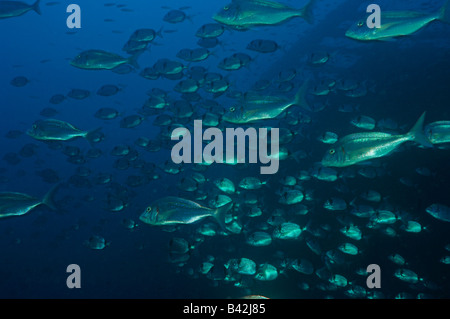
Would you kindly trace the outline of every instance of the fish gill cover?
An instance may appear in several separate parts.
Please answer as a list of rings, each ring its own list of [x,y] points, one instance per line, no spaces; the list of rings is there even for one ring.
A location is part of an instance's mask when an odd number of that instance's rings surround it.
[[[376,10],[365,12],[371,2],[347,0],[275,1],[262,0],[180,1],[77,1],[73,7],[62,1],[0,1],[1,80],[0,233],[0,298],[235,298],[259,296],[274,298],[449,298],[450,228],[449,169],[450,116],[448,82],[450,66],[449,15],[446,1],[378,1],[380,28],[369,26],[377,19]],[[235,128],[238,146],[235,156],[219,163],[231,142],[225,132]],[[81,289],[67,288],[68,268],[81,271]],[[374,265],[379,266],[381,287],[373,288],[367,282]],[[265,175],[259,170],[276,160],[277,170]],[[177,145],[184,162],[175,163],[171,153]],[[264,146],[267,153],[249,161]],[[202,130],[195,132],[195,120],[202,122]]]

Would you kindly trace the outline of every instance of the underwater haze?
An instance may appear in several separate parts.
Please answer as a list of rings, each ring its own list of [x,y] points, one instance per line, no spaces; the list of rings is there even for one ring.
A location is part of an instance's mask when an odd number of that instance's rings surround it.
[[[450,4],[445,0],[388,1],[320,0],[269,0],[75,1],[0,1],[1,74],[0,159],[0,298],[131,298],[176,299],[183,298],[376,299],[450,298],[450,89]],[[181,141],[170,136],[179,127],[194,136],[194,120],[202,120],[203,129],[216,128],[225,135],[227,128],[260,129],[279,129],[279,139],[266,145],[278,168],[274,174],[261,174],[260,168],[270,164],[248,162],[253,149],[247,145],[247,161],[219,163],[208,161],[175,163],[172,150]],[[217,145],[218,136],[212,141],[204,138],[201,147]],[[377,4],[381,12],[367,11],[369,4]],[[72,274],[67,266],[76,264],[80,268]],[[183,155],[199,146],[189,144]],[[367,271],[369,265],[378,265],[376,272]],[[369,26],[380,18],[380,27]]]

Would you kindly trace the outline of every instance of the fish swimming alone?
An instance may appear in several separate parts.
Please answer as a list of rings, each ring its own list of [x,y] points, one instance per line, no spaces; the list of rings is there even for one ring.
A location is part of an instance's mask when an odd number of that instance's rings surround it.
[[[140,68],[137,62],[137,58],[138,58],[142,52],[138,52],[128,58],[125,58],[119,55],[105,51],[101,50],[89,50],[81,52],[69,63],[73,66],[81,69],[94,70],[101,70],[105,69],[110,70],[124,64],[129,64],[136,68]]]
[[[145,211],[140,215],[139,219],[143,222],[147,224],[160,226],[164,225],[185,224],[191,224],[208,217],[213,217],[224,230],[225,228],[225,215],[234,203],[230,202],[216,209],[209,208],[192,201],[178,197],[168,196],[155,201],[152,205],[147,207]]]
[[[29,5],[23,2],[17,1],[0,1],[0,19],[4,19],[7,18],[20,16],[32,10],[41,15],[41,12],[39,6],[40,0],[38,0],[33,4]]]
[[[90,132],[80,130],[76,128],[71,124],[63,121],[52,119],[46,119],[37,121],[33,124],[32,129],[28,130],[27,133],[28,135],[37,140],[46,141],[52,141],[56,140],[61,141],[65,141],[70,140],[77,137],[81,137],[85,138],[89,141],[93,141],[94,133],[99,132],[100,128]]]
[[[388,155],[402,144],[408,141],[412,141],[427,147],[433,147],[424,134],[422,128],[426,112],[424,112],[413,127],[408,133],[400,135],[394,135],[381,132],[359,133],[351,134],[344,137],[334,144],[327,152],[322,161],[322,166],[335,167],[346,167],[363,161]]]
[[[357,40],[366,41],[376,40],[389,41],[397,37],[409,35],[421,29],[433,21],[437,20],[446,23],[450,23],[450,10],[449,6],[450,0],[447,0],[444,6],[437,12],[431,14],[411,11],[399,12],[395,11],[391,12],[385,11],[381,11],[381,28],[369,28],[367,25],[366,20],[360,20],[350,27],[347,31],[345,35],[350,38]]]
[[[307,108],[307,103],[305,98],[307,91],[309,81],[305,81],[300,88],[293,99],[289,99],[283,96],[268,96],[256,94],[253,94],[242,99],[238,102],[237,106],[229,108],[229,111],[222,116],[222,120],[232,123],[239,124],[252,122],[265,119],[271,119],[276,117],[293,105],[298,105]]]
[[[312,23],[312,6],[315,0],[311,0],[306,6],[301,9],[295,9],[279,3],[266,0],[232,0],[232,2],[221,9],[213,18],[218,22],[238,30],[245,30],[258,25],[276,25],[294,17],[303,17],[308,23]]]
[[[53,202],[53,196],[58,186],[56,185],[46,194],[42,200],[31,196],[26,194],[14,192],[4,192],[0,193],[0,218],[23,215],[27,213],[36,207],[40,205],[45,205],[53,210],[57,210]]]

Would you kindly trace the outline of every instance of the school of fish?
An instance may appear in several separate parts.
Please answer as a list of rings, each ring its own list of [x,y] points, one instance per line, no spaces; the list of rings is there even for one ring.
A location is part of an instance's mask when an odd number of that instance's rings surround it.
[[[198,38],[198,48],[180,48],[175,57],[154,57],[154,65],[141,65],[141,61],[154,45],[162,45],[172,35],[166,24],[197,23],[194,15],[187,14],[194,8],[166,9],[162,27],[151,21],[154,29],[144,26],[131,33],[127,42],[119,45],[121,53],[99,48],[81,48],[66,65],[78,69],[87,78],[94,72],[111,72],[148,79],[149,89],[139,108],[127,109],[105,103],[84,116],[96,119],[94,126],[64,117],[60,108],[68,99],[82,103],[95,94],[110,99],[129,89],[126,85],[100,84],[98,91],[75,88],[66,94],[57,93],[50,97],[48,106],[34,122],[27,123],[29,130],[4,132],[9,139],[27,138],[19,153],[6,153],[2,159],[11,166],[17,164],[22,157],[49,156],[49,152],[62,153],[77,172],[65,181],[57,168],[49,167],[35,173],[50,187],[27,194],[13,188],[0,193],[0,222],[7,218],[24,218],[40,207],[51,212],[71,208],[64,199],[57,201],[58,195],[68,189],[101,189],[106,195],[98,200],[95,190],[85,197],[86,203],[101,201],[102,211],[123,214],[122,227],[153,236],[167,232],[171,237],[167,247],[168,262],[190,278],[208,278],[213,286],[230,285],[241,289],[241,296],[260,295],[264,283],[291,277],[304,296],[318,291],[328,298],[338,293],[350,298],[417,298],[432,296],[439,290],[439,283],[430,280],[396,251],[388,252],[383,256],[396,270],[390,274],[383,274],[406,284],[396,295],[365,287],[366,264],[360,262],[370,249],[369,241],[378,236],[394,241],[397,237],[427,232],[426,216],[444,224],[450,222],[450,203],[430,202],[419,213],[400,208],[383,188],[372,186],[372,182],[387,175],[393,158],[398,154],[441,151],[448,159],[450,152],[450,118],[428,123],[426,104],[414,123],[375,118],[359,111],[360,99],[377,92],[375,84],[370,81],[324,77],[326,65],[333,56],[327,52],[311,52],[304,66],[308,73],[298,69],[281,69],[278,78],[257,80],[250,90],[240,91],[239,72],[255,64],[258,57],[277,53],[287,45],[277,42],[276,36],[256,37],[225,55],[221,39],[225,33],[250,35],[259,28],[269,28],[275,35],[280,26],[289,23],[314,27],[314,10],[320,1],[302,1],[303,7],[299,8],[267,0],[232,0],[215,14],[192,35]],[[270,155],[281,160],[279,173],[273,175],[259,175],[252,164],[226,163],[174,164],[168,155],[172,147],[171,132],[180,127],[192,128],[194,120],[202,119],[204,127],[216,127],[224,131],[229,127],[280,128],[279,153]],[[450,7],[447,1],[433,13],[382,11],[382,28],[368,29],[364,20],[355,21],[342,36],[365,43],[372,41],[391,41],[399,37],[411,37],[432,22],[450,23]],[[317,113],[331,108],[348,117],[345,134],[339,134],[324,126],[320,135],[312,136],[307,132]],[[44,17],[41,0],[32,4],[16,1],[0,1],[0,19],[19,17],[32,11]],[[114,249],[114,241],[93,233],[83,244],[94,250]],[[340,94],[356,102],[346,105],[332,106],[318,101],[329,94]],[[157,133],[123,141],[121,137],[144,127],[152,128]],[[429,263],[450,264],[450,241],[442,244],[442,258]],[[18,75],[10,83],[13,87],[26,89],[30,80]],[[427,178],[433,178],[432,162],[428,167],[418,167],[414,173]],[[305,152],[304,143],[324,146],[322,154]],[[119,133],[113,137],[103,132],[110,123],[115,123]],[[106,157],[112,159],[112,167],[90,165]],[[351,180],[364,179],[365,188],[350,189]],[[158,81],[170,81],[173,91],[159,89]],[[217,69],[212,71],[201,63],[217,59]],[[216,241],[215,251],[204,251],[207,241]],[[299,254],[286,253],[282,246],[297,247]],[[409,179],[400,180],[402,187],[414,189]],[[140,193],[147,202],[134,202],[135,195]],[[243,247],[259,252],[251,257]],[[9,183],[2,180],[2,189]]]

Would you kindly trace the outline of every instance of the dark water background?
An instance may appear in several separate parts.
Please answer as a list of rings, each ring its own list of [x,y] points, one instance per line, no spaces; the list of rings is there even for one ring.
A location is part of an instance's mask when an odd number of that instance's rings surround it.
[[[323,266],[323,259],[313,254],[303,242],[275,242],[269,247],[255,248],[245,244],[245,234],[206,238],[183,268],[168,261],[168,243],[172,237],[188,237],[198,225],[189,225],[170,233],[142,223],[131,232],[120,223],[125,218],[136,220],[148,204],[162,196],[182,194],[175,185],[183,174],[171,175],[157,171],[160,178],[138,188],[128,188],[133,193],[126,208],[118,213],[106,211],[104,200],[108,190],[105,186],[79,187],[66,182],[75,174],[77,166],[68,162],[64,154],[24,135],[14,139],[3,137],[11,130],[27,131],[44,107],[54,107],[58,112],[55,118],[67,121],[82,129],[91,130],[101,126],[106,138],[98,147],[104,151],[103,156],[83,164],[93,172],[110,172],[115,182],[123,184],[133,170],[120,171],[113,168],[114,158],[108,154],[118,144],[132,145],[139,136],[155,139],[160,128],[152,127],[151,117],[134,129],[119,128],[119,120],[101,121],[93,116],[100,107],[114,107],[125,115],[137,114],[151,88],[161,88],[178,98],[173,89],[176,81],[165,80],[149,81],[139,76],[139,71],[121,75],[106,71],[85,71],[70,66],[68,62],[82,50],[100,49],[121,54],[121,48],[133,31],[141,27],[177,31],[156,39],[150,50],[138,58],[141,68],[152,65],[159,58],[174,59],[179,49],[197,47],[195,32],[202,24],[213,22],[212,17],[228,1],[174,1],[168,2],[129,0],[123,3],[133,12],[122,12],[117,6],[105,7],[105,1],[77,1],[82,10],[82,29],[73,32],[66,27],[66,1],[51,6],[41,3],[42,17],[31,11],[24,16],[0,21],[1,64],[0,101],[1,154],[18,153],[26,143],[36,144],[36,155],[21,158],[15,165],[0,161],[1,190],[22,192],[38,197],[43,196],[52,185],[43,181],[35,172],[48,168],[55,170],[64,184],[58,191],[56,199],[62,209],[55,213],[42,206],[24,216],[0,220],[0,298],[236,298],[249,293],[266,295],[275,298],[347,298],[342,289],[327,292],[318,288],[324,282],[314,275],[307,276],[289,270],[272,282],[254,282],[250,290],[234,287],[232,283],[211,280],[197,273],[197,266],[210,254],[223,264],[230,258],[248,257],[260,263],[276,261],[274,255],[281,251],[288,257],[310,259],[316,269]],[[311,77],[317,80],[323,78],[367,80],[376,85],[365,97],[354,99],[333,93],[325,98],[308,96],[309,101],[328,101],[329,106],[321,112],[310,113],[312,124],[296,127],[305,137],[289,148],[305,150],[309,157],[299,163],[294,161],[280,162],[280,172],[272,179],[310,168],[321,159],[328,147],[314,138],[325,131],[332,131],[341,136],[357,131],[348,123],[353,115],[337,112],[337,105],[351,103],[360,105],[359,113],[378,119],[390,118],[399,124],[401,132],[407,132],[423,111],[427,111],[426,123],[450,119],[449,96],[450,55],[449,26],[435,21],[415,34],[393,42],[356,42],[344,36],[345,30],[364,12],[368,2],[319,0],[314,8],[315,24],[309,25],[301,19],[294,19],[278,26],[256,28],[245,32],[227,31],[220,39],[223,45],[212,49],[216,54],[197,64],[226,75],[216,67],[220,60],[236,52],[245,52],[255,58],[249,67],[232,73],[230,77],[237,90],[247,91],[258,79],[274,79],[281,70],[296,67],[300,79]],[[382,272],[382,292],[387,299],[404,292],[414,299],[421,292],[437,298],[450,298],[449,266],[438,262],[446,253],[444,246],[450,243],[448,235],[449,225],[426,214],[424,209],[434,202],[450,205],[449,150],[425,150],[408,144],[380,162],[383,176],[370,179],[359,176],[344,181],[349,191],[341,196],[349,203],[363,189],[376,189],[394,206],[408,213],[428,229],[418,234],[407,233],[397,228],[397,237],[391,238],[364,227],[365,222],[357,220],[365,236],[357,245],[365,252],[336,270],[353,283],[365,287],[365,277],[356,275],[354,270],[372,263],[380,264]],[[304,187],[314,190],[313,208],[307,216],[298,216],[293,220],[304,225],[314,214],[314,224],[328,224],[332,230],[327,238],[320,239],[325,251],[336,247],[344,241],[334,214],[321,208],[325,198],[336,195],[335,184],[311,179]],[[392,275],[398,267],[386,258],[390,253],[399,253],[408,261],[407,267],[438,287],[432,289],[401,282]],[[442,6],[442,1],[386,1],[377,1],[382,9],[433,12]],[[237,182],[252,171],[256,176],[259,166],[246,170],[215,165],[205,173],[210,179],[225,176]],[[283,49],[267,56],[244,49],[248,42],[257,38],[275,39]],[[164,5],[174,8],[190,6],[186,11],[193,20],[172,25],[163,21]],[[81,101],[68,98],[61,105],[51,105],[48,101],[53,94],[67,94],[73,87],[91,90],[91,96]],[[276,191],[282,187],[274,183],[259,192],[268,214],[278,207]],[[66,266],[73,263],[81,267],[82,289],[66,288]],[[307,56],[316,51],[328,51],[332,57],[326,65],[314,68],[306,66]],[[169,150],[139,153],[145,161],[160,164],[170,159]],[[100,234],[111,244],[103,250],[92,250],[82,244],[94,234]],[[124,89],[115,96],[105,98],[94,93],[104,84],[123,85]],[[24,87],[13,87],[10,80],[21,74],[31,81]],[[85,139],[66,142],[86,152],[92,147]],[[414,170],[419,167],[428,167],[434,175],[427,177],[418,175]],[[312,288],[307,292],[297,288],[299,282],[308,282]],[[403,177],[410,179],[414,186],[409,188],[398,181]],[[302,8],[304,1],[286,1],[291,6]],[[222,97],[217,100],[228,108],[230,99]],[[85,195],[93,195],[94,201],[84,201]]]

